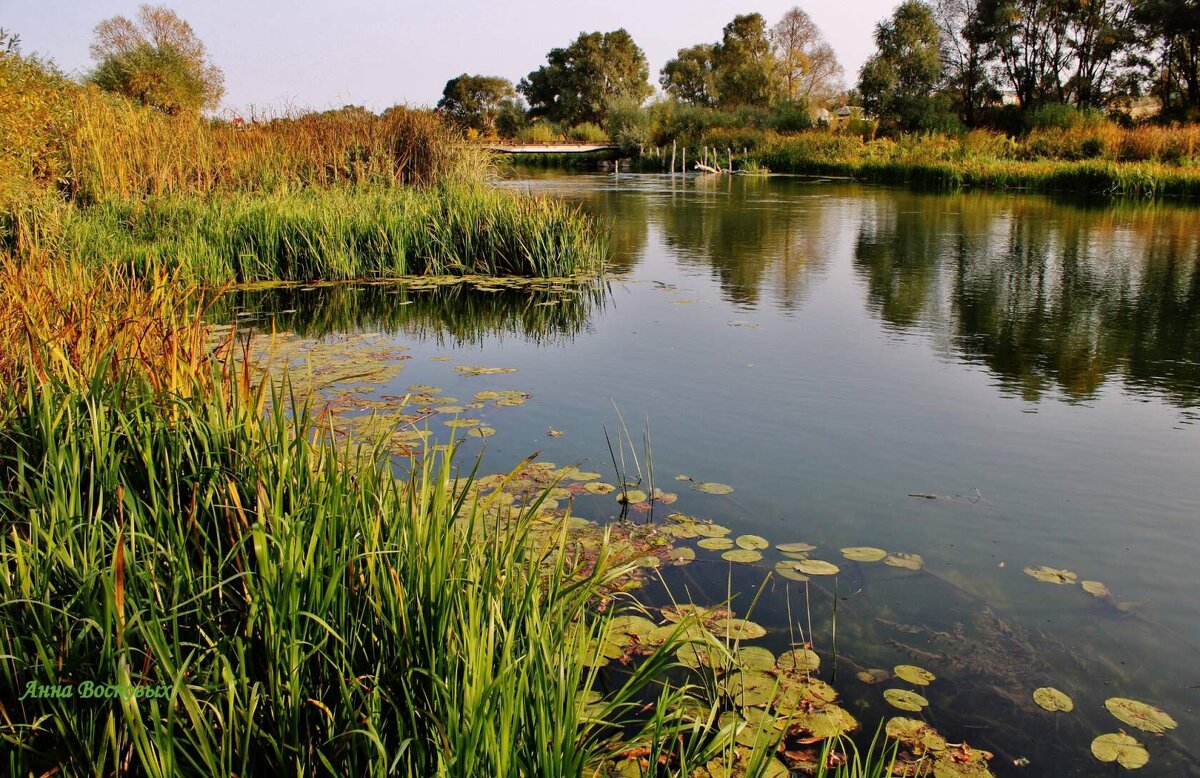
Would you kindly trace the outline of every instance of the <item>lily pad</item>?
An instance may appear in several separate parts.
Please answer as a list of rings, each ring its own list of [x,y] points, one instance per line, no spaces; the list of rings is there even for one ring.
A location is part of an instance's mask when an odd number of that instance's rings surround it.
[[[798,648],[780,655],[776,665],[780,671],[787,673],[802,673],[816,671],[820,665],[820,658],[812,649]]]
[[[699,523],[697,527],[698,534],[707,537],[713,538],[724,537],[731,534],[731,530],[727,527],[716,524],[708,523]]]
[[[894,717],[887,722],[885,732],[887,736],[899,741],[906,746],[918,756],[926,752],[938,752],[945,751],[947,746],[945,739],[932,727],[923,721],[904,717]]]
[[[1108,598],[1112,596],[1110,590],[1102,582],[1089,580],[1085,580],[1081,584],[1084,591],[1093,596],[1099,598]]]
[[[1105,701],[1105,707],[1117,718],[1123,722],[1139,729],[1161,735],[1164,731],[1177,728],[1177,723],[1169,714],[1154,706],[1130,699],[1113,697]]]
[[[863,562],[876,562],[884,560],[888,555],[885,550],[872,547],[849,547],[840,549],[843,556],[849,560]]]
[[[802,712],[789,718],[789,732],[806,733],[813,738],[828,739],[842,736],[858,727],[858,722],[849,712],[835,704],[827,704],[809,712]]]
[[[713,621],[710,626],[714,635],[720,638],[727,637],[734,640],[747,640],[759,638],[766,634],[766,629],[760,625],[745,619],[728,617]]]
[[[444,425],[453,429],[477,427],[482,423],[477,419],[454,419],[443,422]]]
[[[803,582],[808,581],[809,577],[801,572],[798,566],[800,563],[795,560],[782,560],[776,563],[775,568],[776,573],[785,579]]]
[[[1061,691],[1052,687],[1040,687],[1034,691],[1033,696],[1035,703],[1045,710],[1053,712],[1061,711],[1066,712],[1073,710],[1073,702],[1070,697]]]
[[[623,503],[635,504],[647,501],[647,494],[639,490],[628,490],[617,495],[618,502]]]
[[[911,691],[899,689],[886,689],[883,694],[886,701],[893,706],[902,710],[917,712],[928,706],[928,700],[921,695]]]
[[[1139,769],[1149,762],[1149,752],[1135,739],[1124,732],[1100,735],[1093,740],[1091,746],[1092,753],[1099,761],[1107,763],[1117,762],[1121,766],[1127,769]]]
[[[695,550],[689,547],[683,546],[672,549],[669,556],[673,565],[678,566],[686,565],[695,560],[696,556]]]
[[[912,570],[919,570],[923,567],[924,563],[923,557],[918,554],[912,554],[899,552],[895,552],[888,555],[884,561],[884,564],[895,567]]]
[[[714,551],[725,550],[733,548],[733,541],[726,537],[709,537],[696,542],[699,547]]]
[[[925,686],[937,679],[936,676],[932,673],[922,668],[912,665],[899,665],[894,668],[895,675],[905,681],[915,685]]]
[[[841,570],[835,565],[829,562],[820,560],[798,560],[796,569],[808,575],[837,575]]]
[[[694,488],[705,493],[715,495],[728,495],[734,491],[733,487],[726,484],[714,482],[702,482],[697,484]]]
[[[758,550],[768,548],[771,544],[764,538],[757,535],[748,534],[739,536],[736,540],[736,543],[740,548],[750,550]]]
[[[780,683],[775,676],[763,671],[742,670],[733,672],[722,680],[721,687],[725,694],[733,699],[738,706],[756,707],[770,705]]]
[[[878,668],[871,668],[856,673],[856,677],[864,683],[871,684],[877,684],[889,680],[893,674],[886,670]]]
[[[759,551],[744,549],[733,549],[723,553],[721,557],[731,562],[747,564],[759,561],[764,557]]]
[[[583,489],[590,494],[599,495],[604,495],[613,493],[617,489],[614,485],[602,482],[592,482],[584,485]]]
[[[482,426],[469,430],[467,434],[474,437],[483,438],[487,438],[493,436],[496,432],[495,428],[488,426]]]
[[[776,663],[776,656],[768,649],[755,646],[739,647],[734,657],[735,664],[741,669],[755,671],[768,671],[774,668]]]
[[[1024,572],[1029,575],[1040,581],[1060,585],[1065,585],[1074,584],[1077,578],[1077,574],[1071,571],[1063,569],[1058,569],[1046,566],[1041,566],[1037,567],[1025,567]]]
[[[461,375],[466,376],[492,375],[501,374],[513,373],[517,372],[517,368],[494,368],[478,366],[457,366],[453,369]]]
[[[818,547],[810,543],[799,542],[790,543],[777,544],[776,549],[782,552],[789,553],[807,553],[814,550]]]

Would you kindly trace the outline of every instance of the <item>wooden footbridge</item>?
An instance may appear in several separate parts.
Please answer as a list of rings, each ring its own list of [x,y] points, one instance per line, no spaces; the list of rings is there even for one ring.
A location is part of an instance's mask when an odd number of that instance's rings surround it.
[[[510,143],[502,142],[486,143],[481,145],[490,150],[501,153],[518,154],[581,154],[605,151],[615,151],[619,149],[619,145],[607,143],[573,142],[563,141],[561,142],[527,143],[514,142]]]

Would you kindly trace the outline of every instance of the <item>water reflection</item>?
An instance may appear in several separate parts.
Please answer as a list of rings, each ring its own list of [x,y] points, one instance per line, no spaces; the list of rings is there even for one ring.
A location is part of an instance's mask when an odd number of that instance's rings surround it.
[[[480,288],[464,283],[417,289],[393,282],[310,286],[285,286],[255,291],[231,292],[219,298],[210,310],[211,318],[220,324],[236,320],[243,324],[272,323],[275,329],[288,331],[307,338],[332,332],[379,331],[402,334],[409,338],[458,345],[477,345],[491,337],[513,336],[541,346],[567,342],[587,327],[592,314],[604,307],[607,291],[598,283],[567,286]]]
[[[1054,388],[1071,401],[1090,400],[1110,377],[1122,377],[1127,387],[1160,392],[1179,405],[1195,406],[1200,377],[1200,237],[1196,233],[1197,212],[1173,208],[1110,208],[1102,210],[1056,204],[1041,198],[1002,198],[984,195],[936,196],[893,193],[872,199],[863,211],[853,263],[866,284],[868,304],[886,324],[899,329],[926,328],[937,333],[951,356],[986,365],[1005,390],[1035,401]]]

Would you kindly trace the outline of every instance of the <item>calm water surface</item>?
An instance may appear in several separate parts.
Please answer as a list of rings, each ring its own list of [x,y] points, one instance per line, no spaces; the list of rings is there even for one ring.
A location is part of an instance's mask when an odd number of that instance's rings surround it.
[[[1092,206],[1022,196],[940,195],[787,179],[672,178],[659,176],[548,175],[509,181],[506,186],[574,200],[612,225],[613,260],[605,289],[541,307],[524,292],[475,293],[465,289],[404,295],[376,286],[248,295],[238,304],[279,317],[279,325],[314,334],[382,330],[410,350],[397,385],[432,384],[461,399],[485,389],[520,389],[534,396],[525,406],[480,411],[499,432],[486,441],[486,471],[501,471],[537,449],[545,460],[584,465],[616,481],[603,431],[616,432],[618,407],[638,443],[648,423],[656,485],[681,496],[671,508],[779,542],[808,541],[843,572],[805,585],[771,579],[751,615],[774,630],[760,645],[786,647],[788,615],[813,624],[824,677],[838,688],[870,737],[876,722],[895,713],[882,700],[882,688],[857,681],[857,670],[914,662],[936,673],[926,717],[948,737],[995,751],[994,771],[1004,775],[1109,775],[1088,753],[1092,737],[1124,727],[1102,707],[1108,696],[1132,697],[1164,708],[1180,725],[1163,738],[1134,731],[1152,755],[1143,775],[1200,775],[1200,211],[1174,207]],[[722,601],[732,573],[718,553],[699,550],[698,562],[666,573],[675,596]],[[838,548],[860,545],[921,554],[926,564],[920,572],[843,560]],[[1036,580],[1023,567],[1063,567],[1109,587],[1109,600]],[[769,550],[763,564],[733,569],[734,608],[743,613],[779,555]],[[1031,691],[1049,684],[1073,696],[1075,712],[1053,715],[1034,706]],[[574,512],[600,520],[616,514],[613,497],[583,496]],[[733,485],[728,497],[690,491],[676,474]],[[512,375],[462,377],[451,369],[462,364],[518,368]]]

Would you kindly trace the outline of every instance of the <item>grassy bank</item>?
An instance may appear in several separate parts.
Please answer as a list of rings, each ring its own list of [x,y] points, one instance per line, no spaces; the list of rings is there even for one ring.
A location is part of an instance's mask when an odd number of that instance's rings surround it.
[[[293,193],[158,197],[112,200],[66,213],[49,245],[56,256],[92,267],[118,261],[145,275],[165,268],[197,282],[339,279],[387,276],[462,274],[551,277],[598,271],[604,258],[605,241],[593,222],[566,204],[475,186],[425,188],[311,189]]]
[[[753,130],[714,130],[703,134],[687,152],[688,166],[703,156],[702,148],[716,149],[720,165],[727,168],[731,154],[735,170],[755,166],[779,173],[850,177],[860,180],[941,189],[954,189],[963,187],[1085,193],[1124,197],[1190,198],[1200,195],[1200,129],[1195,127],[1123,129],[1107,126],[1093,129],[1037,131],[1017,139],[982,130],[956,136],[932,135],[870,140],[857,135],[814,131],[790,134]],[[657,171],[669,166],[670,146],[652,148],[640,162],[642,170]],[[676,163],[681,165],[682,151],[680,147]]]

